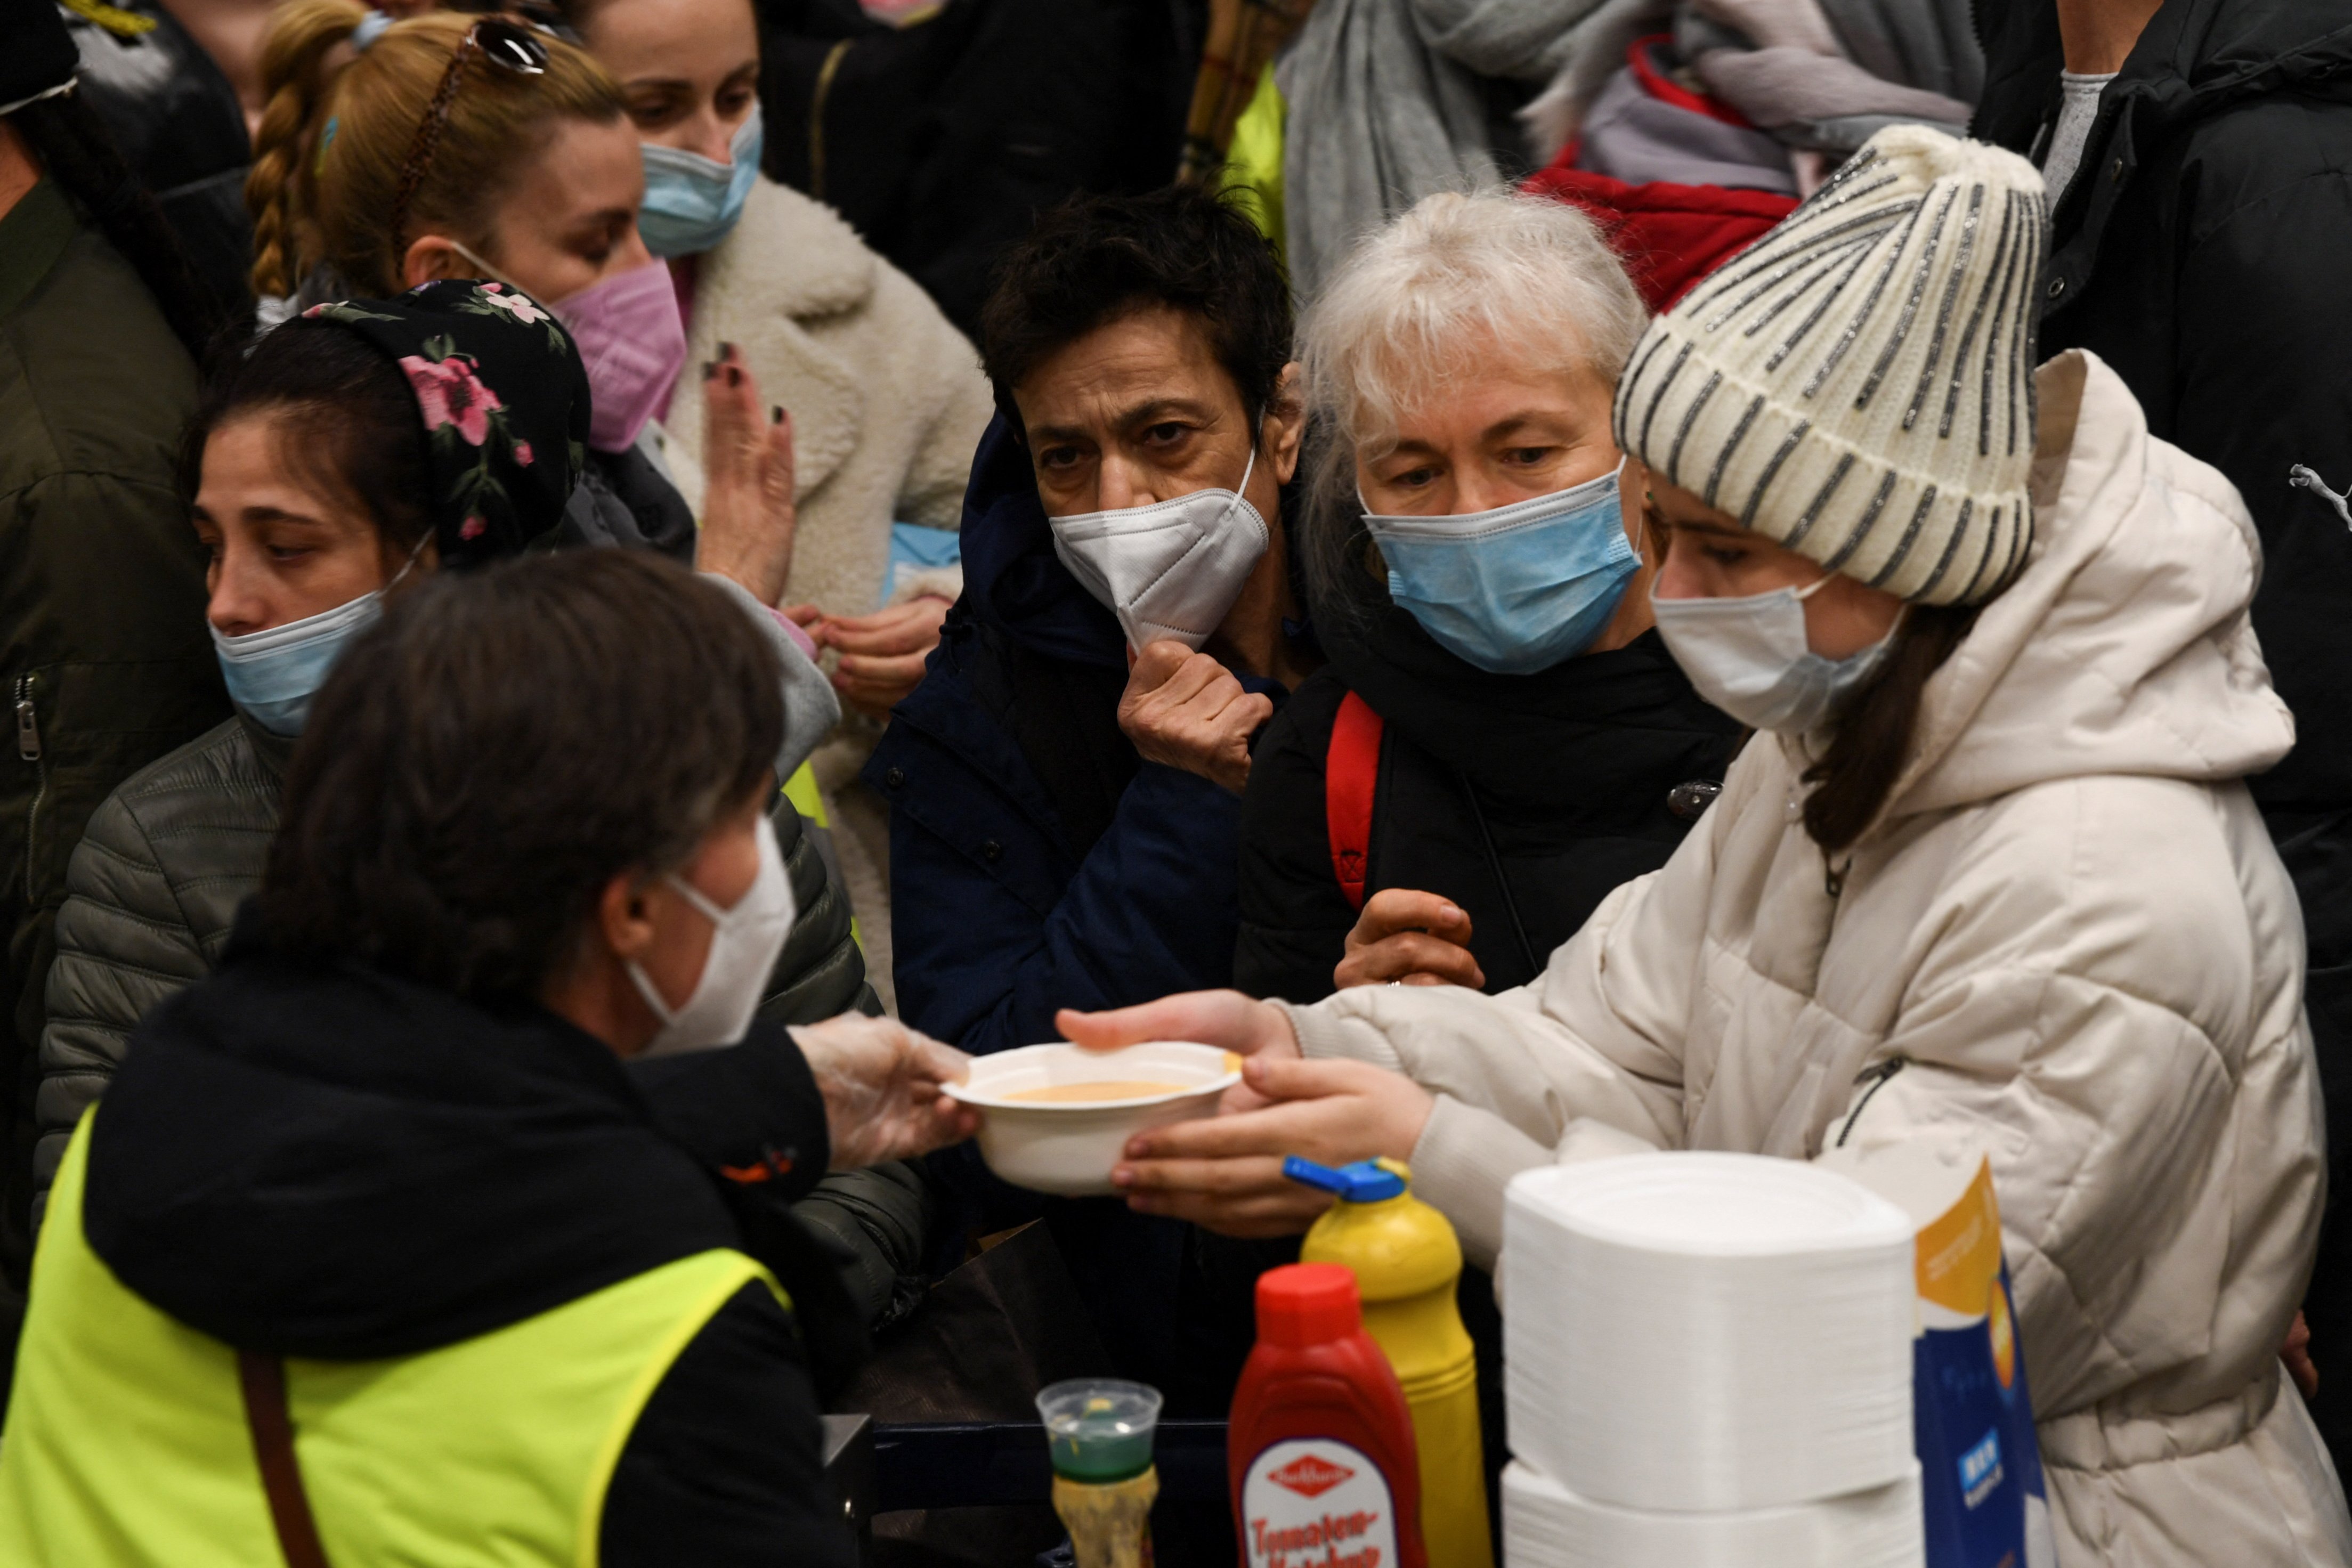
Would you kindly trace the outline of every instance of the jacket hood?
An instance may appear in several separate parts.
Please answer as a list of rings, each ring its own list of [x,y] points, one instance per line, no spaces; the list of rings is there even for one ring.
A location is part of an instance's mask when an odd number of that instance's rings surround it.
[[[490,1331],[681,1256],[739,1243],[739,1228],[716,1186],[684,1147],[657,1133],[625,1065],[600,1041],[534,1005],[496,1015],[454,996],[352,965],[319,967],[269,954],[241,929],[217,974],[162,1005],[142,1026],[92,1125],[83,1221],[89,1244],[128,1286],[176,1319],[241,1348],[309,1356],[365,1358],[406,1354]]]
[[[2248,613],[2261,571],[2261,547],[2242,499],[2219,472],[2150,437],[2139,405],[2113,371],[2086,350],[2053,359],[2037,372],[2039,444],[2032,480],[2036,531],[2028,566],[2012,586],[1984,608],[1969,635],[1926,686],[1916,754],[1890,794],[1886,820],[1976,803],[2037,783],[2094,774],[2143,775],[2218,783],[2269,768],[2293,747],[2294,719],[2272,686]]]
[[[1574,820],[1585,813],[1621,817],[1631,781],[1648,795],[1662,770],[1687,768],[1686,779],[1719,779],[1723,751],[1739,727],[1700,698],[1654,630],[1622,649],[1579,655],[1531,674],[1498,674],[1478,669],[1437,643],[1405,609],[1383,602],[1318,630],[1333,666],[1351,690],[1422,748],[1459,768],[1489,799],[1550,823]]]
[[[2336,0],[2167,0],[2149,23],[2101,102],[2101,112],[2083,154],[2083,170],[2119,169],[2105,181],[2077,179],[2065,196],[2061,233],[2100,232],[2130,175],[2184,127],[2263,96],[2285,96],[2337,100],[2352,99],[2352,17]]]
[[[1056,557],[1026,446],[1000,413],[985,431],[976,453],[961,522],[965,604],[978,619],[997,628],[1017,644],[1045,656],[1125,671],[1125,638],[1114,614],[1087,593]]]
[[[2158,132],[2188,120],[2256,96],[2290,93],[2340,99],[2352,95],[2342,75],[2352,63],[2352,16],[2336,0],[2168,0],[2151,19],[2114,85],[2143,106],[2139,111],[2143,131]]]

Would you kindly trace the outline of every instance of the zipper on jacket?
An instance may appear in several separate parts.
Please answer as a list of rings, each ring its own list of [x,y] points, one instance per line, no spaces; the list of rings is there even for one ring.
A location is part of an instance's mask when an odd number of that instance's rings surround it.
[[[38,813],[46,799],[47,769],[33,691],[34,676],[29,671],[17,678],[14,696],[19,759],[35,764],[38,770],[36,790],[27,815],[26,840],[26,895],[28,904],[35,900],[35,841]]]
[[[1500,858],[1475,788],[1466,772],[1456,768],[1455,776],[1463,790],[1480,835],[1482,847],[1510,920],[1520,954],[1533,978],[1541,978],[1546,964],[1536,953],[1528,938],[1506,871]]]
[[[1826,895],[1834,900],[1842,897],[1843,887],[1853,862],[1853,857],[1850,854],[1843,865],[1832,862],[1824,851],[1824,884]]]
[[[1861,1115],[1879,1090],[1907,1065],[1907,1058],[1897,1055],[1862,1072],[1855,1080],[1857,1086],[1865,1086],[1860,1101],[1850,1113],[1840,1132],[1833,1146],[1843,1146]]]

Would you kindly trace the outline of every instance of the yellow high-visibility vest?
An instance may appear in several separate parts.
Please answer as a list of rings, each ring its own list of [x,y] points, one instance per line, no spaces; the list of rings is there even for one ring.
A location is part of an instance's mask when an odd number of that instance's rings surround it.
[[[741,1252],[714,1249],[659,1267],[504,1328],[418,1354],[368,1361],[286,1360],[284,1375],[299,1470],[328,1562],[341,1568],[584,1568],[597,1562],[605,1490],[643,1406],[682,1350],[728,1299],[755,1279],[784,1299],[772,1276]],[[36,1254],[31,1295],[0,1451],[0,1564],[94,1568],[247,1568],[281,1563],[232,1347],[173,1319],[123,1285],[84,1239],[82,1197],[92,1111],[77,1132],[58,1173]]]

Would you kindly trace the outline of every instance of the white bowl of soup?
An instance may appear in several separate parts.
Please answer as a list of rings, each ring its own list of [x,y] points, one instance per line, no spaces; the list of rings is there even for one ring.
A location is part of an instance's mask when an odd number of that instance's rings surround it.
[[[1066,1042],[1031,1046],[974,1058],[967,1082],[947,1086],[947,1093],[985,1113],[978,1140],[983,1158],[997,1176],[1016,1186],[1063,1197],[1112,1194],[1110,1174],[1129,1138],[1146,1128],[1214,1115],[1221,1094],[1240,1081],[1240,1057],[1220,1049],[1189,1042],[1158,1041],[1107,1051],[1086,1051]]]

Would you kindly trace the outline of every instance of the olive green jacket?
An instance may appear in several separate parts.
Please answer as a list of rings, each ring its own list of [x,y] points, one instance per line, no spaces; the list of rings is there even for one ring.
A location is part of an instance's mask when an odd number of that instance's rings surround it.
[[[5,937],[5,1016],[0,1016],[0,1118],[29,1132],[29,1106],[18,1103],[18,1085],[39,1035],[53,919],[64,894],[68,860],[94,809],[132,772],[222,720],[229,711],[205,624],[205,559],[175,487],[175,454],[199,395],[195,368],[131,268],[79,217],[57,186],[43,181],[0,217],[0,676],[9,711],[7,748],[0,753],[0,937]],[[19,1281],[27,1254],[29,1177],[16,1155],[0,1182],[0,1270]]]
[[[128,779],[93,815],[66,878],[69,894],[56,922],[57,957],[48,976],[35,1114],[40,1132],[34,1169],[44,1197],[79,1115],[104,1092],[140,1019],[159,1003],[209,973],[226,945],[238,904],[258,889],[279,821],[283,770],[292,745],[237,715]],[[761,1016],[784,1023],[814,1022],[854,1009],[878,1011],[850,926],[850,910],[802,818],[781,799],[772,817],[799,913],[770,980]],[[870,1322],[902,1312],[918,1291],[929,1197],[910,1166],[897,1165],[832,1175],[795,1211],[830,1239]]]

